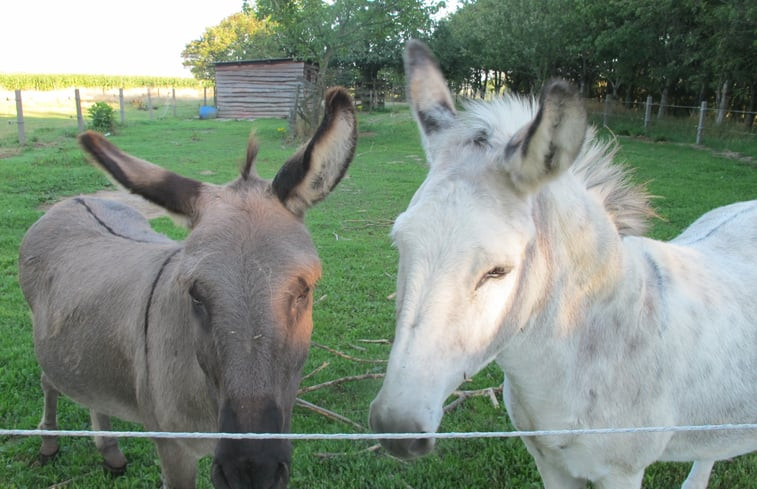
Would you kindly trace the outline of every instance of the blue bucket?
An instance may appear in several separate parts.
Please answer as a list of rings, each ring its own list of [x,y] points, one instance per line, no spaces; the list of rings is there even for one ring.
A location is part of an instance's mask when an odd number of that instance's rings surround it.
[[[210,106],[200,106],[199,111],[199,119],[211,119],[217,117],[217,108]]]

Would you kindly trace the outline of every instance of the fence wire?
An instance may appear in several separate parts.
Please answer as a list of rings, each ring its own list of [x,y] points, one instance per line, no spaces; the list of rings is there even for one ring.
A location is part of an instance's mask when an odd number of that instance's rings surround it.
[[[229,439],[274,440],[278,439],[297,440],[346,440],[431,439],[513,438],[532,437],[625,434],[670,432],[674,433],[687,432],[738,431],[757,431],[757,423],[748,424],[724,424],[610,428],[565,429],[551,430],[476,432],[404,433],[235,433],[140,431],[66,430],[27,429],[0,429],[0,436],[37,436],[82,437],[143,438],[198,439]]]

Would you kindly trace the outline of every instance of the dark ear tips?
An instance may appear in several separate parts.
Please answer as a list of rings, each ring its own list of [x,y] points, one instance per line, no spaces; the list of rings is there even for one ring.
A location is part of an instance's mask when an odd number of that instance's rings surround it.
[[[411,68],[424,63],[431,62],[436,63],[436,58],[430,50],[424,43],[417,40],[411,40],[406,43],[404,56],[406,64],[406,68]]]
[[[325,96],[326,113],[332,114],[340,110],[345,110],[354,111],[352,99],[347,90],[342,87],[335,87],[328,90]]]
[[[562,101],[572,101],[575,103],[580,103],[580,98],[577,88],[572,84],[562,79],[552,79],[545,84],[540,95],[540,106],[544,107],[549,100]]]
[[[100,148],[105,140],[105,137],[101,134],[92,130],[88,130],[78,136],[78,141],[81,146],[89,153],[93,155],[93,156],[102,151]]]

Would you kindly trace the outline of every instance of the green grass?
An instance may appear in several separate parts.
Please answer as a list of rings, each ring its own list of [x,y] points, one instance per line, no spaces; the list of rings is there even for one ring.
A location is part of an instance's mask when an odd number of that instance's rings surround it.
[[[331,196],[309,212],[306,219],[323,262],[324,275],[315,293],[313,341],[359,358],[379,360],[388,358],[390,345],[360,340],[393,339],[394,303],[388,298],[395,290],[397,255],[388,236],[392,220],[402,211],[427,172],[415,127],[406,110],[398,109],[384,113],[361,115],[359,145],[353,166]],[[0,428],[35,428],[41,414],[40,373],[34,358],[29,313],[17,284],[17,250],[24,232],[42,213],[42,207],[61,198],[109,187],[108,181],[86,163],[70,129],[52,128],[44,138],[20,150],[0,134],[0,395]],[[387,456],[383,450],[368,450],[374,443],[366,441],[296,441],[291,488],[455,488],[472,487],[534,488],[542,487],[533,461],[518,439],[478,439],[474,440],[441,440],[434,454],[413,462],[402,462]],[[287,125],[283,120],[244,122],[179,118],[131,122],[111,139],[125,150],[191,177],[222,184],[235,177],[243,160],[248,132],[254,127],[260,141],[258,172],[269,178],[296,148],[285,144],[280,129]],[[636,168],[635,179],[648,183],[662,218],[654,223],[650,235],[668,240],[709,208],[757,196],[757,168],[684,145],[654,143],[622,137],[619,159]],[[41,467],[37,462],[38,438],[4,437],[0,439],[0,486],[7,488],[65,487],[70,488],[152,488],[161,486],[158,461],[150,440],[124,440],[121,445],[130,462],[127,475],[114,481],[104,475],[92,440],[84,438],[63,438],[60,456],[52,463]],[[307,393],[301,397],[367,426],[368,405],[380,388],[381,380],[363,380]],[[487,398],[473,398],[444,418],[440,431],[496,431],[512,429],[502,405],[495,407]],[[305,369],[307,374],[327,362],[327,366],[303,383],[311,385],[348,375],[383,372],[385,364],[353,362],[314,346]],[[757,454],[717,463],[710,484],[711,489],[754,488]],[[293,415],[293,432],[332,433],[354,430],[298,406]],[[680,487],[690,464],[655,464],[647,471],[644,488]],[[64,398],[60,403],[59,422],[61,429],[89,429],[88,412]],[[500,385],[503,374],[492,365],[474,377],[469,389]],[[156,228],[178,239],[185,234],[164,217],[153,222]],[[202,464],[199,487],[210,488],[207,459]],[[138,429],[135,425],[117,421],[115,429]]]

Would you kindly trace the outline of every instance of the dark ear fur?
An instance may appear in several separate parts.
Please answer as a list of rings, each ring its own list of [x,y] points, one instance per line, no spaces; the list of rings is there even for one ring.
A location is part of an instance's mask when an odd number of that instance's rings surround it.
[[[310,141],[285,163],[273,180],[271,188],[284,205],[294,213],[301,216],[309,208],[324,198],[338,183],[344,175],[354,156],[357,138],[357,127],[354,106],[351,98],[345,89],[339,87],[330,89],[325,96],[325,115],[315,134]]]
[[[141,196],[173,213],[193,218],[195,211],[194,206],[203,186],[202,182],[181,176],[151,163],[137,158],[123,152],[99,133],[92,131],[87,131],[79,136],[79,141],[82,146],[92,157],[93,163],[107,173],[116,183],[132,192]]]
[[[587,115],[580,96],[575,88],[564,80],[553,80],[545,85],[540,98],[540,107],[533,121],[514,136],[507,145],[504,152],[505,167],[516,187],[523,192],[531,192],[548,180],[566,171],[576,158],[583,144],[587,128]]]
[[[424,136],[429,137],[435,133],[454,124],[456,117],[456,112],[452,98],[445,79],[433,54],[425,44],[416,40],[411,40],[406,45],[404,55],[404,68],[408,85],[407,93],[411,107]]]

